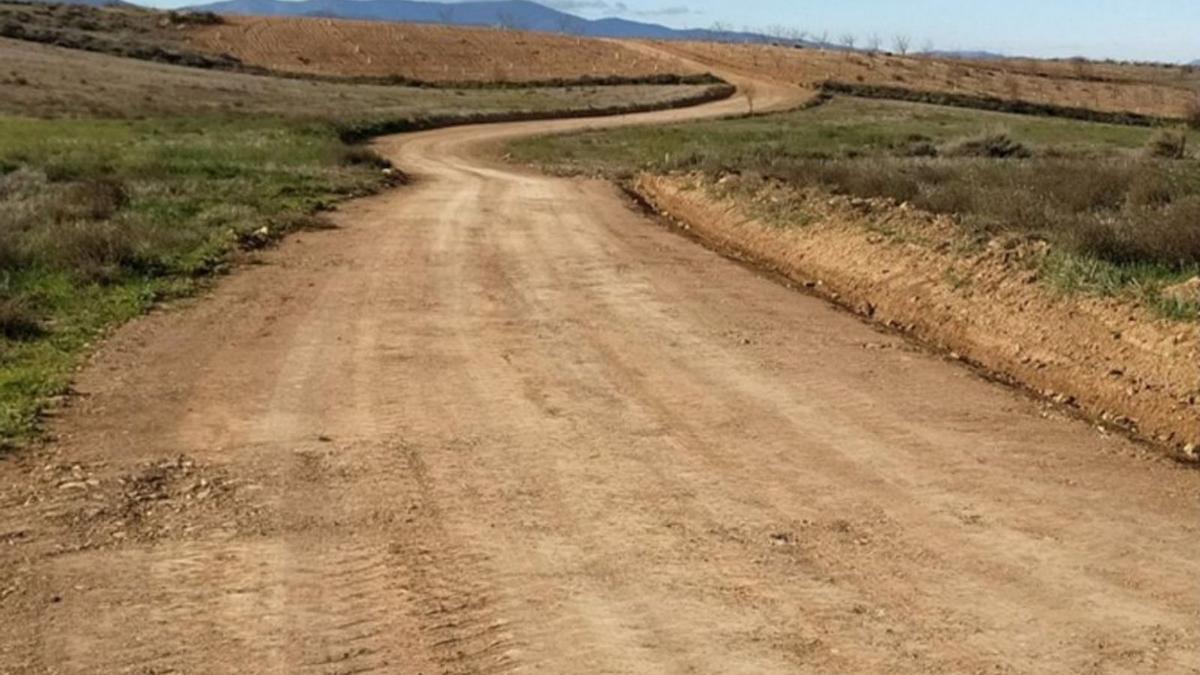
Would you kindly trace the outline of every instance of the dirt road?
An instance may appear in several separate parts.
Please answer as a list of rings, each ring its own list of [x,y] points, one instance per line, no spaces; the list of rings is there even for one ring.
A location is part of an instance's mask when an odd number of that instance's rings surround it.
[[[419,178],[413,186],[345,207],[336,231],[302,234],[184,309],[151,316],[117,333],[79,378],[79,396],[54,424],[57,443],[0,461],[0,673],[397,673],[1196,672],[1200,665],[1200,476],[1053,411],[719,257],[644,218],[607,184],[540,177],[480,159],[479,145],[515,134],[599,123],[576,122],[451,129],[384,141],[381,147]],[[649,117],[667,119],[731,110],[735,102]],[[786,101],[787,92],[759,92],[759,103]]]

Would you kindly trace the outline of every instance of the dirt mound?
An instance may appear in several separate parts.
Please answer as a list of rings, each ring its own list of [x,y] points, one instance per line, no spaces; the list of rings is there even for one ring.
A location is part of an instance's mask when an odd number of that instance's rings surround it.
[[[226,25],[198,27],[188,35],[192,48],[214,54],[230,54],[248,65],[282,71],[332,76],[396,76],[427,81],[530,81],[614,76],[641,77],[665,74],[691,74],[699,71],[676,60],[640,53],[611,41],[548,34],[410,24],[322,19],[231,17]]]
[[[1037,282],[1036,262],[1045,244],[1021,238],[994,239],[983,246],[972,246],[948,217],[937,217],[882,201],[836,197],[764,183],[747,202],[745,195],[728,199],[718,196],[725,186],[706,184],[702,178],[642,177],[637,188],[652,204],[678,219],[709,245],[751,258],[876,321],[901,330],[1002,377],[1027,386],[1055,402],[1080,409],[1088,415],[1193,454],[1200,435],[1200,326],[1164,320],[1131,302],[1080,296],[1062,297]],[[813,222],[803,227],[777,228],[745,215],[748,206],[798,200]]]
[[[1165,85],[1159,81],[1101,81],[1069,76],[1064,70],[1051,68],[1033,73],[1026,67],[1007,69],[986,64],[833,50],[797,49],[777,46],[665,42],[657,45],[662,49],[709,65],[768,76],[781,81],[813,87],[827,81],[861,85],[902,87],[907,89],[990,97],[1112,112],[1129,112],[1154,116],[1179,117],[1194,94],[1186,87]],[[1141,71],[1130,69],[1130,77],[1138,76]]]

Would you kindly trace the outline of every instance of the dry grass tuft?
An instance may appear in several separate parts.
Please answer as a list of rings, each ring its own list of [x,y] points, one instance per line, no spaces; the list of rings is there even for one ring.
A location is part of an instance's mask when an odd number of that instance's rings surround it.
[[[948,156],[961,157],[976,157],[997,159],[1026,158],[1032,156],[1032,152],[1025,146],[1015,140],[1005,131],[994,131],[983,135],[963,140],[952,145],[947,152]]]
[[[1187,158],[1188,131],[1181,129],[1167,129],[1163,128],[1156,131],[1147,144],[1146,151],[1150,157],[1163,159],[1180,160]]]

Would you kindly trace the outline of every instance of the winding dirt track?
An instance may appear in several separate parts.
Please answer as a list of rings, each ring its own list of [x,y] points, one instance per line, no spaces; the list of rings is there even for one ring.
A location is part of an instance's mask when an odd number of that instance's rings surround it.
[[[645,219],[607,184],[540,177],[480,159],[479,145],[522,133],[725,113],[745,102],[622,119],[460,128],[385,140],[381,147],[419,178],[416,185],[345,207],[338,230],[300,235],[187,308],[146,318],[118,332],[79,379],[80,399],[55,423],[59,442],[0,463],[0,672],[393,673],[1196,672],[1200,669],[1200,477],[1118,438],[1110,438],[716,255]],[[763,86],[759,105],[788,103],[796,94]]]

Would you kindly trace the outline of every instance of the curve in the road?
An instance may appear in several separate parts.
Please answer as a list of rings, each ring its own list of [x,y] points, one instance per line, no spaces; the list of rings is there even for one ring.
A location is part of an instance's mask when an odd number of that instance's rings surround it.
[[[341,230],[300,235],[186,310],[149,317],[119,332],[78,380],[83,396],[56,425],[57,444],[0,464],[0,672],[398,673],[1191,672],[1200,666],[1200,598],[1199,475],[1141,456],[1138,447],[1051,412],[648,223],[607,183],[549,178],[481,159],[479,147],[517,135],[738,112],[743,100],[696,108],[617,119],[464,127],[382,140],[379,147],[419,177],[413,187],[348,205],[338,217]],[[758,101],[786,105],[793,94],[763,86]]]

